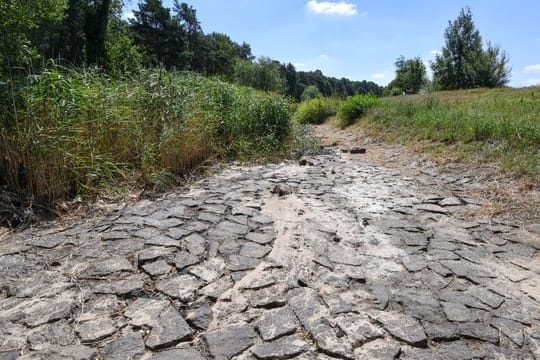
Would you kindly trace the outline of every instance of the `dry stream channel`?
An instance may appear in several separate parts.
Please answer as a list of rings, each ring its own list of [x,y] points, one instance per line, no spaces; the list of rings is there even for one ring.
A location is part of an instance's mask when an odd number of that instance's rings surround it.
[[[344,154],[332,147],[326,154],[278,164],[252,167],[234,166],[196,183],[187,191],[168,194],[154,201],[140,201],[94,219],[65,224],[49,223],[0,238],[0,359],[190,359],[540,359],[540,235],[524,224],[487,221],[464,221],[464,213],[478,206],[477,200],[463,196],[461,179],[423,175],[412,177],[392,169],[374,165],[360,155]]]

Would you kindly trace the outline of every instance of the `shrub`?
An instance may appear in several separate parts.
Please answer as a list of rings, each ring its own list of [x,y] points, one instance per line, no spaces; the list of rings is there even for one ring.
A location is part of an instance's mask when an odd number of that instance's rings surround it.
[[[293,121],[299,124],[320,124],[327,120],[330,117],[335,116],[338,110],[340,102],[337,98],[316,98],[300,103],[293,118]]]
[[[379,104],[379,99],[371,94],[356,94],[358,95],[349,96],[341,105],[338,112],[338,116],[340,119],[343,125],[349,125],[353,123],[360,118],[366,114],[367,110]]]

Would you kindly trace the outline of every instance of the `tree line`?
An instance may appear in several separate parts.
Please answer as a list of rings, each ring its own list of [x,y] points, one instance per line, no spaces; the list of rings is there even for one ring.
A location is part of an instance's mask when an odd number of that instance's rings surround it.
[[[123,0],[3,0],[0,4],[0,32],[3,37],[0,47],[0,71],[4,74],[21,71],[35,73],[46,65],[47,60],[52,59],[59,64],[70,67],[98,67],[113,77],[134,72],[143,67],[161,67],[167,70],[184,70],[196,72],[264,90],[278,92],[300,100],[306,88],[315,87],[325,96],[345,97],[359,93],[371,93],[382,96],[382,87],[372,82],[341,79],[326,76],[320,71],[297,71],[292,63],[284,64],[266,57],[255,59],[249,44],[234,41],[226,34],[215,32],[206,34],[203,30],[195,8],[184,2],[174,1],[172,9],[166,8],[161,0],[141,0],[129,21],[122,18]]]
[[[420,58],[406,59],[402,56],[395,61],[396,76],[384,90],[385,95],[398,95],[404,93],[416,93],[428,87],[434,90],[447,90],[466,89],[484,87],[490,88],[503,86],[509,82],[511,70],[508,65],[509,59],[508,54],[489,42],[484,47],[481,36],[473,21],[470,8],[462,9],[457,19],[449,22],[444,34],[445,44],[441,53],[436,55],[435,60],[430,64],[433,75],[432,81],[428,81],[426,74],[426,67]]]

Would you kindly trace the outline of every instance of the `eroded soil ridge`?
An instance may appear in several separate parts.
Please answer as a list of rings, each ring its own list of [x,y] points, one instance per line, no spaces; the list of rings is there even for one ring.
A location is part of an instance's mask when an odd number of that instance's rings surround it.
[[[161,359],[407,359],[538,358],[540,353],[540,239],[518,223],[465,222],[461,215],[478,205],[474,200],[460,195],[459,183],[447,185],[431,176],[410,177],[391,169],[373,165],[359,158],[344,158],[337,154],[314,156],[302,161],[255,167],[233,167],[195,184],[189,192],[171,194],[154,201],[142,201],[84,224],[30,229],[0,240],[0,359]]]

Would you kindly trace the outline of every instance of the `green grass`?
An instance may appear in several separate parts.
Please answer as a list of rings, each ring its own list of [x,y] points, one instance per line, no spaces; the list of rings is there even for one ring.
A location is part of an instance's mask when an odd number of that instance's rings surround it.
[[[303,102],[299,104],[293,117],[293,121],[298,124],[321,124],[331,117],[337,114],[341,101],[336,98],[315,98]]]
[[[361,121],[373,125],[383,132],[403,140],[415,142],[421,140],[426,140],[448,145],[455,145],[460,153],[472,155],[477,154],[502,163],[503,167],[520,175],[533,176],[540,176],[540,86],[521,89],[479,89],[464,91],[437,92],[432,94],[387,98]]]
[[[174,179],[189,173],[209,159],[267,156],[283,148],[290,136],[290,102],[281,96],[257,91],[188,73],[145,71],[134,77],[117,80],[92,71],[69,71],[52,67],[41,75],[15,79],[0,79],[0,189],[48,206],[77,195],[87,196],[123,183],[137,183],[142,186],[173,183]]]

